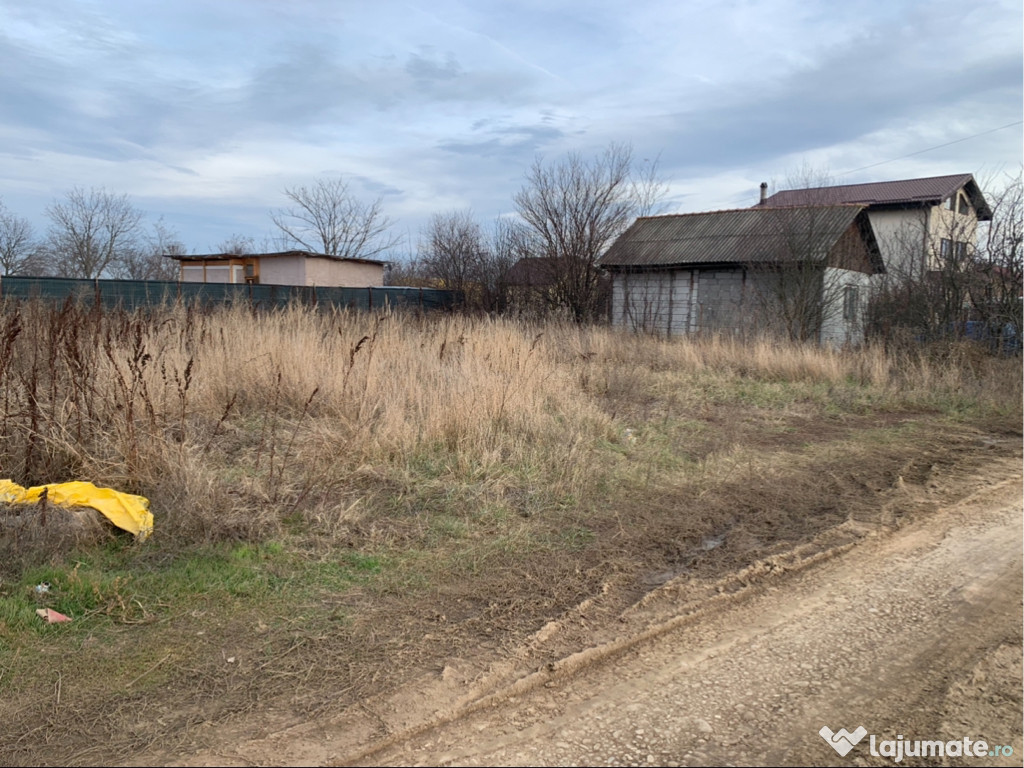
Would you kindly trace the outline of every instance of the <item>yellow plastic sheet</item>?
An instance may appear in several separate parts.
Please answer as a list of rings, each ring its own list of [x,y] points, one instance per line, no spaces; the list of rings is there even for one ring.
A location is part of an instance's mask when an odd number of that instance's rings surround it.
[[[143,497],[120,492],[109,488],[100,488],[89,482],[76,481],[25,488],[8,479],[0,481],[0,501],[15,504],[37,503],[45,490],[49,502],[65,507],[82,506],[96,509],[116,526],[134,534],[139,541],[147,540],[153,529],[153,516],[149,511],[149,500]]]

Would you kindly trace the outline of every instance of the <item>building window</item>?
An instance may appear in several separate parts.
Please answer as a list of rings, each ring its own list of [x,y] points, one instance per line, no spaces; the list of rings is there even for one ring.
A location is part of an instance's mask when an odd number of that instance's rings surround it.
[[[963,214],[970,214],[970,206],[968,201],[965,196],[961,195],[958,198],[958,213]]]
[[[951,257],[952,253],[952,241],[946,238],[942,238],[940,245],[940,254],[942,258],[947,259]]]
[[[259,275],[254,261],[249,260],[244,263],[244,281],[248,284],[259,284]]]
[[[847,321],[857,321],[859,318],[859,288],[856,286],[846,286],[844,289],[843,304],[843,318]]]
[[[966,259],[967,253],[967,242],[955,242],[955,252],[957,260],[962,260]]]

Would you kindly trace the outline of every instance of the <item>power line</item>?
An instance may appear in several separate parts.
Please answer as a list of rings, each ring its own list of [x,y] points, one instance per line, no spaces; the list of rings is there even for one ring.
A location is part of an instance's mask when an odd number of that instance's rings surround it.
[[[942,144],[930,147],[901,156],[854,169],[834,174],[836,176],[841,176],[876,167],[910,157],[922,154],[937,149],[949,146],[1012,127],[1024,124],[1024,120],[1021,120]],[[749,198],[747,193],[740,193],[726,200],[721,200],[711,205],[734,205]]]
[[[949,142],[924,149],[898,157],[865,166],[836,174],[838,176],[845,175],[872,168],[899,160],[922,154],[937,149],[946,147],[1008,128],[1021,125],[1024,121],[1017,121],[1012,123]]]

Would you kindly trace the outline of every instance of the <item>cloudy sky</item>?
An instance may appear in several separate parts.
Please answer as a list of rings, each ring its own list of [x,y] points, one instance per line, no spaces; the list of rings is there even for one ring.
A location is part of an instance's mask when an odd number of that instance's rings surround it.
[[[846,183],[970,172],[980,179],[1017,170],[1022,162],[1022,13],[1020,0],[549,0],[391,2],[387,0],[0,0],[0,201],[44,232],[46,206],[74,186],[126,193],[153,221],[161,216],[192,251],[207,252],[235,232],[261,239],[273,234],[268,210],[284,205],[283,188],[343,174],[366,200],[377,198],[411,244],[431,213],[470,208],[482,221],[512,211],[512,196],[535,157],[555,159],[570,151],[593,155],[613,141],[630,143],[639,162],[656,160],[670,187],[668,213],[738,207],[756,203],[760,180],[782,183],[800,167],[812,167]]]

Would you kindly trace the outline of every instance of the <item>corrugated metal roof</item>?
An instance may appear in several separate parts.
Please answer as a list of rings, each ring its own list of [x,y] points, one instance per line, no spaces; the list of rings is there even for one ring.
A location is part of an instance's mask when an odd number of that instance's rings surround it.
[[[765,263],[824,257],[851,225],[865,205],[835,205],[786,208],[756,208],[640,218],[617,240],[598,262],[605,267],[636,267],[718,263]]]
[[[937,204],[947,199],[961,188],[967,187],[967,194],[982,220],[991,219],[991,212],[971,174],[958,174],[945,176],[871,183],[786,190],[779,191],[767,198],[763,205],[770,207],[833,204],[895,205]]]

